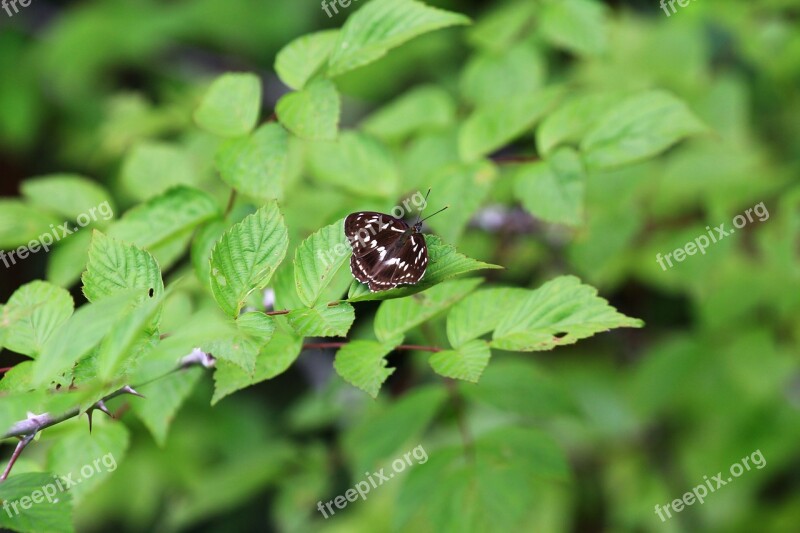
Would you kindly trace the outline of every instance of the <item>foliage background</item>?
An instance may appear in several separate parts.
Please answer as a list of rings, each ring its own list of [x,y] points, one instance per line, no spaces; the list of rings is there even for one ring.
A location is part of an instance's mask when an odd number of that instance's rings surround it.
[[[800,38],[797,2],[788,0],[693,2],[668,18],[655,2],[572,2],[554,18],[537,16],[514,32],[524,9],[543,10],[539,2],[431,2],[479,21],[477,25],[428,33],[335,81],[343,97],[341,127],[351,127],[412,87],[431,84],[447,91],[459,121],[483,98],[504,98],[558,85],[568,98],[585,91],[619,93],[663,88],[685,102],[713,133],[695,136],[637,164],[588,173],[578,223],[551,224],[540,201],[521,202],[514,185],[519,165],[499,164],[484,197],[473,197],[474,189],[433,190],[431,205],[448,204],[465,221],[483,206],[500,206],[500,229],[473,224],[463,235],[446,235],[467,255],[508,267],[487,277],[493,283],[533,288],[560,274],[576,274],[623,313],[645,320],[645,329],[615,331],[549,352],[518,354],[496,352],[484,378],[496,387],[493,406],[468,402],[466,417],[475,433],[504,424],[535,426],[558,442],[571,468],[568,480],[497,484],[495,508],[485,508],[441,481],[426,488],[434,504],[423,513],[421,525],[471,523],[477,531],[496,523],[521,499],[527,507],[524,530],[792,531],[800,519],[800,376],[798,360],[800,341],[800,190],[797,185],[800,126]],[[33,176],[67,172],[90,176],[112,191],[119,213],[164,189],[166,178],[198,184],[225,205],[227,191],[212,172],[214,141],[194,127],[191,117],[211,79],[226,71],[257,72],[263,87],[263,116],[267,116],[287,89],[273,72],[274,55],[294,37],[339,25],[360,7],[357,3],[329,20],[316,1],[203,0],[179,2],[125,1],[35,2],[12,19],[0,12],[0,177],[2,196],[18,196],[20,182]],[[382,425],[402,424],[392,406],[425,383],[436,383],[427,369],[428,353],[396,353],[390,359],[398,369],[375,402],[332,374],[332,352],[305,352],[285,374],[235,394],[211,409],[212,379],[202,379],[172,424],[162,448],[130,413],[123,420],[132,432],[118,470],[79,502],[74,515],[78,530],[164,530],[391,531],[412,510],[397,481],[323,522],[315,504],[340,494],[360,478],[360,454],[376,444]],[[393,206],[397,197],[367,198],[308,183],[287,194],[284,210],[295,242],[352,210]],[[431,176],[453,159],[452,120],[446,112],[441,126],[430,120],[403,142],[389,141],[407,189],[428,187]],[[0,272],[0,300],[5,302],[18,286],[42,277],[70,287],[76,302],[84,301],[76,278],[85,263],[85,252],[55,250]],[[762,201],[771,216],[665,272],[655,262],[656,252],[666,253]],[[768,462],[664,524],[652,511],[759,448]],[[409,430],[388,459],[421,442],[433,458],[437,445],[458,441],[457,409],[448,404],[427,432]],[[83,447],[85,421],[49,431],[18,465],[19,471],[36,471],[59,447]],[[167,148],[161,164],[126,179],[132,153],[143,146]],[[541,131],[531,129],[499,152],[500,157],[541,152]],[[443,319],[408,340],[430,342],[445,339]],[[10,366],[22,358],[3,351],[0,366]],[[509,52],[511,42],[525,42],[525,52]],[[0,236],[12,226],[0,213]],[[354,333],[371,323],[360,315]],[[536,381],[511,383],[520,374]]]

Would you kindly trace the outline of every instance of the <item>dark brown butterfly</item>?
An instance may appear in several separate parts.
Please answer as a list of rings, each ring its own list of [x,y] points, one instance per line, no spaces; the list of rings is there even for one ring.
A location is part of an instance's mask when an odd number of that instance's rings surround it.
[[[346,218],[344,228],[345,234],[353,249],[350,266],[353,276],[359,281],[369,286],[370,291],[375,292],[391,289],[403,284],[418,284],[425,275],[428,259],[427,245],[421,230],[423,220],[419,220],[413,225],[387,214],[368,211],[352,213]]]

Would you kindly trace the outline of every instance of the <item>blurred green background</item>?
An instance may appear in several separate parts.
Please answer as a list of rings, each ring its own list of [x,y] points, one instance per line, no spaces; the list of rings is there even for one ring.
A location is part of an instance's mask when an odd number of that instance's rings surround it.
[[[471,17],[477,24],[429,33],[395,50],[377,62],[336,79],[343,100],[342,128],[355,127],[367,115],[416,85],[438,85],[460,100],[457,114],[463,117],[476,87],[501,98],[558,83],[570,96],[585,91],[623,92],[660,87],[678,96],[714,132],[679,143],[657,158],[588,176],[583,223],[573,227],[549,223],[527,213],[510,189],[514,165],[502,165],[483,209],[457,242],[460,251],[508,267],[489,281],[532,288],[561,273],[576,274],[625,314],[645,320],[645,329],[616,331],[550,352],[523,355],[495,354],[485,377],[502,390],[505,377],[535,373],[557,393],[519,386],[501,408],[470,408],[469,419],[474,428],[489,427],[504,417],[522,417],[557,439],[573,471],[570,482],[541,484],[525,531],[798,531],[800,520],[800,61],[800,7],[796,0],[692,2],[668,17],[655,1],[621,1],[571,2],[558,19],[539,17],[540,2],[430,2]],[[18,196],[21,181],[41,174],[72,173],[90,176],[111,190],[119,213],[170,185],[155,177],[145,197],[126,182],[126,167],[138,149],[161,150],[175,183],[196,183],[224,201],[228,194],[212,173],[213,141],[192,125],[192,114],[210,80],[223,72],[246,70],[262,77],[264,117],[287,90],[272,70],[275,54],[293,38],[319,29],[339,27],[360,2],[329,19],[317,1],[239,0],[34,2],[12,18],[0,10],[0,196]],[[401,483],[391,484],[325,522],[316,511],[316,501],[334,498],[363,477],[357,467],[358,435],[415,384],[412,370],[424,364],[423,354],[392,358],[399,368],[375,402],[331,374],[332,353],[305,353],[287,373],[208,407],[212,381],[205,378],[176,418],[164,447],[159,447],[135,417],[124,416],[133,436],[116,473],[81,502],[76,511],[77,530],[290,531],[393,531],[402,508]],[[76,279],[76,252],[62,247],[0,271],[0,301],[29,280],[46,278],[70,288],[77,302],[83,301]],[[451,135],[446,132],[425,132],[392,147],[406,184],[425,188],[427,178],[452,159]],[[663,524],[654,513],[655,504],[665,504],[759,449],[767,466],[750,472]],[[655,254],[669,252],[762,201],[770,216],[664,272]],[[338,217],[343,193],[309,185],[286,196],[294,231],[303,236]],[[419,440],[429,451],[458,432],[451,412]],[[535,154],[536,136],[527,134],[499,155]],[[506,52],[511,39],[524,42],[529,55]],[[454,499],[449,513],[465,513],[464,502]],[[0,367],[19,360],[5,352]],[[46,452],[29,449],[28,462]]]

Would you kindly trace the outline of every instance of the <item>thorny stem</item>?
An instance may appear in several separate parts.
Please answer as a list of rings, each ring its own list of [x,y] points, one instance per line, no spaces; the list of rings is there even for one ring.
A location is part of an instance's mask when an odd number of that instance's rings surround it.
[[[17,422],[5,433],[0,436],[0,440],[15,437],[21,438],[4,471],[0,478],[0,483],[6,479],[22,451],[38,432],[80,415],[82,411],[80,407],[76,407],[56,416],[46,413],[39,415],[30,415],[27,419]],[[182,359],[180,364],[161,378],[192,366],[202,366],[207,368],[213,365],[213,358],[204,353],[202,358],[195,352]],[[126,385],[104,397],[89,409],[94,409],[96,405],[100,405],[113,398],[126,394],[141,396],[133,387]]]
[[[24,449],[30,442],[35,436],[35,433],[32,433],[21,438],[14,451],[4,471],[0,476],[0,482],[5,481],[10,473],[10,472],[21,453]]]

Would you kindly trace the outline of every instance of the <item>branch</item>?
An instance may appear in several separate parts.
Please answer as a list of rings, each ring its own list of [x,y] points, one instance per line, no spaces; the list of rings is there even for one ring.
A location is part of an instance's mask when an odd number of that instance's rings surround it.
[[[22,451],[38,432],[80,415],[82,411],[80,407],[76,407],[56,416],[46,413],[38,415],[30,413],[25,420],[14,423],[10,429],[1,436],[0,440],[17,437],[22,439],[15,450],[5,470],[0,478],[0,482],[6,479],[18,457]],[[190,354],[182,358],[178,366],[163,375],[137,387],[162,379],[167,376],[193,366],[200,366],[207,368],[213,367],[215,361],[213,357],[197,349]],[[90,431],[91,429],[91,412],[96,409],[106,412],[105,402],[122,395],[128,394],[143,397],[131,385],[126,385],[102,398],[86,410],[90,420]]]

